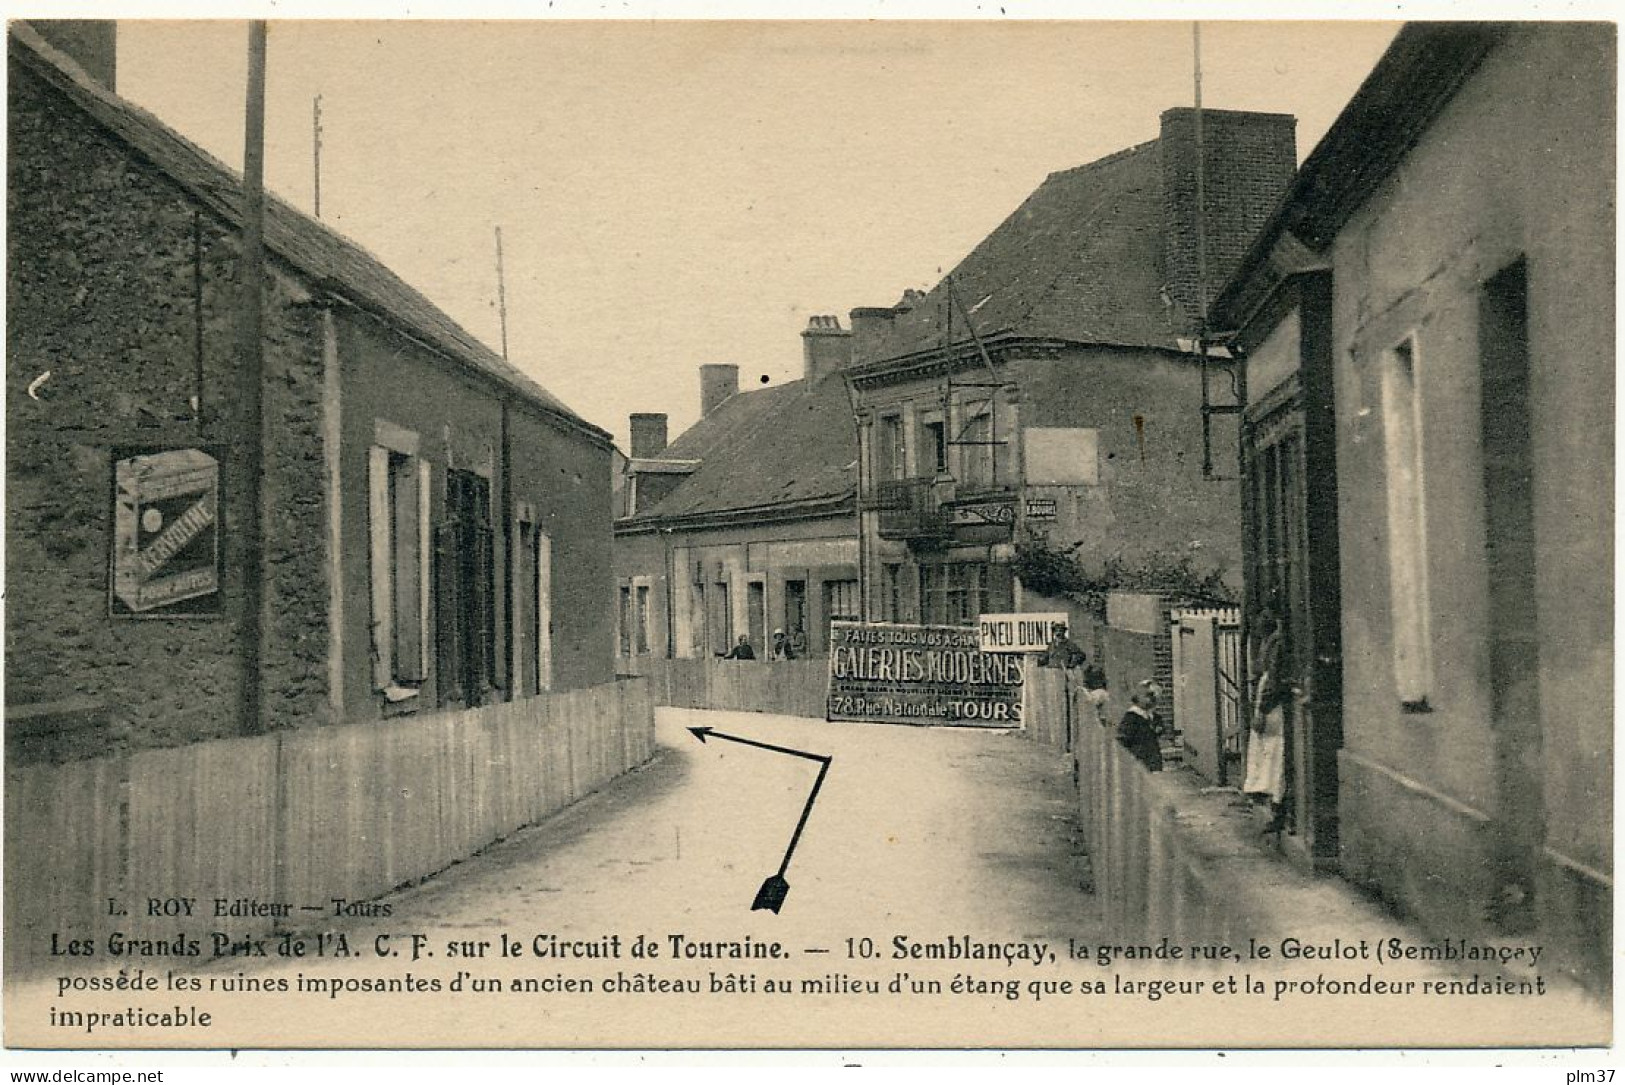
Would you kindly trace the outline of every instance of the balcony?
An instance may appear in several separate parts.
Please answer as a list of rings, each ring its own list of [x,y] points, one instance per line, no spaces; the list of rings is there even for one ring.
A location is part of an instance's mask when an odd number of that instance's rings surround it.
[[[897,540],[935,540],[945,537],[946,531],[935,480],[931,478],[890,479],[873,482],[865,508],[879,513],[878,532],[881,538]]]

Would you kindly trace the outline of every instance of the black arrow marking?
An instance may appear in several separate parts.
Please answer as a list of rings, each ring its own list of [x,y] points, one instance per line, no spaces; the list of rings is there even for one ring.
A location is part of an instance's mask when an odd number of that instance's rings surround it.
[[[749,739],[717,731],[709,727],[691,727],[690,732],[703,744],[711,737],[815,761],[821,765],[777,872],[763,882],[752,905],[752,910],[766,909],[778,914],[790,888],[785,878],[786,872],[832,761],[832,757]]]

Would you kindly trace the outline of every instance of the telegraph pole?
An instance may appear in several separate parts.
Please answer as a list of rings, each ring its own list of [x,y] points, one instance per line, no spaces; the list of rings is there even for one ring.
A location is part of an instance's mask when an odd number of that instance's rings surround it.
[[[264,616],[263,549],[264,538],[263,463],[264,452],[263,373],[264,188],[263,184],[265,108],[266,22],[258,19],[249,25],[242,207],[242,240],[238,336],[242,407],[242,433],[246,434],[243,499],[248,511],[243,524],[241,550],[243,557],[243,611],[240,622],[242,671],[241,730],[251,734],[263,731],[261,670]]]
[[[501,336],[501,350],[502,356],[505,360],[509,357],[508,344],[505,283],[502,241],[502,231],[500,226],[495,226],[496,262],[498,286],[498,301]]]
[[[312,117],[313,133],[313,195],[314,217],[321,219],[321,160],[322,138],[321,108],[322,96],[318,93],[313,100],[313,113]]]

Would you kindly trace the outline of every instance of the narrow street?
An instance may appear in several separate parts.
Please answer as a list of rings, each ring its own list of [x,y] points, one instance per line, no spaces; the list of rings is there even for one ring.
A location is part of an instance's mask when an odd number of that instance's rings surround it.
[[[327,929],[347,935],[353,956],[344,960],[220,961],[203,969],[204,976],[323,977],[437,976],[446,983],[461,969],[475,975],[602,978],[620,973],[696,977],[707,985],[701,998],[648,993],[606,998],[602,985],[592,997],[424,993],[421,1002],[373,994],[306,995],[300,1016],[257,1019],[252,996],[217,1000],[225,1026],[272,1044],[322,1044],[324,1036],[371,1036],[381,1045],[468,1043],[558,1046],[636,1040],[638,1046],[833,1042],[879,1044],[945,1039],[941,1014],[887,1010],[887,995],[819,998],[712,997],[711,973],[806,978],[837,974],[886,981],[900,969],[918,976],[947,967],[943,961],[893,962],[893,937],[939,941],[954,936],[988,942],[1065,944],[1100,937],[1096,907],[1071,810],[1069,769],[1056,752],[1005,732],[847,724],[762,715],[658,709],[656,760],[561,813],[424,882],[388,897],[389,917],[341,921]],[[777,870],[817,771],[816,763],[717,739],[701,744],[687,728],[700,727],[834,757],[787,874],[791,889],[780,914],[750,909],[762,880]],[[670,960],[670,935],[694,941],[782,941],[789,960]],[[1008,1027],[986,1033],[1009,1042],[1040,1023],[1033,1007],[998,996],[954,999],[958,1014],[1009,1013]],[[616,959],[537,959],[531,945],[538,936],[585,942],[620,936]],[[494,944],[470,963],[446,960],[449,942],[494,942],[503,931],[525,944],[523,957],[503,962]],[[974,970],[1004,982],[1038,973],[1028,962],[985,961]],[[631,959],[629,945],[641,933],[660,944],[660,960]],[[409,934],[424,935],[431,957],[410,961]],[[388,933],[399,958],[379,960],[373,940]],[[636,1027],[604,1009],[625,1006]],[[861,960],[863,938],[873,939],[873,957]]]
[[[1053,939],[1092,930],[1094,906],[1071,815],[1066,767],[1055,753],[1011,734],[837,723],[747,713],[658,711],[658,759],[554,818],[392,899],[394,920],[417,929],[510,928],[580,938],[611,931],[686,932],[698,938],[782,938],[790,945],[826,946],[833,919],[854,936],[900,923],[1003,939]],[[702,727],[833,757],[832,765],[786,876],[792,888],[780,915],[749,910],[760,883],[778,867],[818,768],[814,763],[713,738],[703,746],[686,728]]]

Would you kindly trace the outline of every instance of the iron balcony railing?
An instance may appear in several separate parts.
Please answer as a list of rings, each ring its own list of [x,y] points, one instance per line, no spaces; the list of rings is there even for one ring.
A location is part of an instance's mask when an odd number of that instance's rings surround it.
[[[879,514],[878,532],[883,539],[910,539],[941,538],[947,533],[935,479],[923,478],[880,480],[873,482],[865,506]]]

